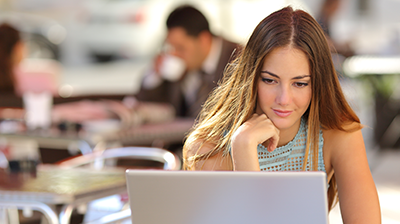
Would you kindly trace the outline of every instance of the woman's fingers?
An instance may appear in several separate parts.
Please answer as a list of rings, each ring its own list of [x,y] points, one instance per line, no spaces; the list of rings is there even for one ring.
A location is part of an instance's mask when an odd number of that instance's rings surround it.
[[[277,147],[279,139],[279,130],[277,130],[277,133],[270,138],[268,144],[267,150],[270,152],[274,151]]]
[[[279,130],[275,126],[271,120],[264,114],[258,115],[259,114],[254,114],[249,120],[245,122],[244,127],[241,129],[239,134],[242,134],[246,136],[245,139],[250,139],[256,143],[256,145],[266,143],[264,142],[268,141],[268,145],[267,149],[271,152],[277,147],[279,139]]]
[[[270,153],[271,152],[276,149],[279,139],[279,131],[275,126],[271,120],[264,114],[260,115],[256,115],[259,117],[260,123],[263,127],[264,128],[260,131],[265,131],[265,137],[269,138],[268,139],[264,141],[259,142],[259,144],[263,144],[264,142],[268,140],[267,145],[268,146],[267,149]]]
[[[236,170],[260,170],[259,166],[257,149],[257,145],[265,143],[268,141],[268,150],[273,151],[276,147],[278,143],[279,139],[279,131],[272,122],[266,115],[260,115],[254,114],[250,119],[245,122],[233,133],[231,141],[232,145],[231,146],[232,158],[235,171]]]

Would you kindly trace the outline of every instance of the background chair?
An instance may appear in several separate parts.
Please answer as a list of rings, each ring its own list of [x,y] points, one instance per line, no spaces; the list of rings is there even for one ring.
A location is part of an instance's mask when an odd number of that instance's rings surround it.
[[[94,151],[90,153],[62,161],[57,164],[60,166],[66,168],[74,168],[84,166],[89,166],[95,169],[101,169],[110,164],[106,160],[128,159],[153,161],[163,163],[163,169],[168,170],[179,170],[181,167],[181,162],[179,158],[174,154],[164,149],[151,147],[119,147],[121,148],[116,148],[99,151]],[[110,163],[114,166],[115,166],[115,163]]]
[[[133,163],[124,163],[121,167],[130,168],[143,168],[171,170],[181,170],[181,161],[178,156],[164,149],[151,147],[119,147],[121,148],[116,148],[97,151],[62,161],[63,162],[58,163],[59,166],[67,169],[71,169],[79,167],[87,167],[93,169],[103,169],[106,167],[116,167],[120,166],[117,160],[133,160]],[[87,205],[86,213],[83,221],[88,224],[103,223],[130,223],[130,210],[126,193],[121,195],[115,195],[101,199],[96,200]],[[60,223],[67,223],[73,209],[67,206],[62,209],[64,211],[60,217]]]
[[[93,201],[88,204],[78,205],[65,205],[55,208],[44,205],[41,207],[35,207],[29,204],[17,204],[10,202],[4,202],[0,203],[0,222],[6,224],[10,223],[14,224],[19,222],[18,217],[18,211],[33,210],[43,214],[46,221],[45,223],[66,224],[70,224],[72,212],[77,211],[85,214],[83,221],[90,223],[119,223],[119,221],[124,221],[130,222],[130,212],[127,193],[119,194]],[[115,168],[119,165],[117,160],[138,160],[142,161],[138,167],[143,168],[171,170],[179,170],[181,166],[180,158],[165,149],[148,147],[122,147],[110,149],[93,151],[82,155],[70,158],[60,162],[56,165],[64,169],[73,169],[83,167],[90,169],[107,169],[106,165]],[[123,167],[136,168],[136,164],[134,162],[131,164],[124,163]],[[148,162],[145,167],[143,161]],[[120,169],[122,173],[126,169]],[[47,215],[52,213],[52,216]]]

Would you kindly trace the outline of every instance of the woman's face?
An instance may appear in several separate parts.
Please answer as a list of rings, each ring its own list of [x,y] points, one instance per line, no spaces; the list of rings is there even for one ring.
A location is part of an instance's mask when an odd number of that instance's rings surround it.
[[[311,77],[308,59],[306,55],[300,50],[289,47],[275,48],[271,53],[269,53],[266,57],[262,67],[260,77],[258,81],[258,93],[256,113],[260,114],[265,113],[278,129],[282,131],[298,129],[300,123],[300,119],[308,108],[310,104],[312,92],[311,89]]]

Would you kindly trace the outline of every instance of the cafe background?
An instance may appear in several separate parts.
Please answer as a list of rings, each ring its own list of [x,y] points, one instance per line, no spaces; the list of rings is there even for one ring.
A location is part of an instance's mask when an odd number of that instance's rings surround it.
[[[165,20],[169,12],[178,4],[188,3],[197,6],[210,20],[211,28],[214,33],[240,43],[245,43],[251,32],[260,20],[283,5],[290,4],[307,10],[315,17],[319,16],[322,0],[281,0],[277,1],[257,0],[0,0],[0,21],[12,21],[21,31],[28,48],[27,59],[32,60],[36,59],[48,62],[54,74],[54,93],[53,103],[69,102],[79,99],[91,99],[98,98],[119,99],[137,93],[144,70],[152,65],[152,57],[160,51],[165,34]],[[352,51],[351,55],[334,54],[336,68],[341,75],[341,82],[347,97],[362,121],[366,126],[363,130],[369,163],[380,194],[384,223],[400,223],[400,165],[400,110],[399,66],[400,60],[400,0],[342,0],[338,9],[330,23],[330,37],[336,45],[348,47]],[[96,130],[121,128],[120,121],[111,120],[85,126]],[[7,133],[13,131],[13,127],[3,119],[0,123],[0,131]],[[37,147],[37,142],[26,141],[24,148],[29,149]],[[331,223],[339,223],[337,208],[331,216]],[[74,154],[74,147],[70,147],[68,154]],[[0,136],[0,146],[5,139]]]

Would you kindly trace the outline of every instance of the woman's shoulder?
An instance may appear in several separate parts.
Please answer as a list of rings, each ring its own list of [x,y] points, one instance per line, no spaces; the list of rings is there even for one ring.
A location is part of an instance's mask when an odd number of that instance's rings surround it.
[[[197,155],[205,154],[209,152],[214,149],[216,145],[212,143],[210,143],[200,139],[198,139],[185,147],[185,152],[187,157],[191,157]]]
[[[327,129],[323,130],[324,144],[324,151],[327,156],[334,158],[345,156],[351,151],[365,151],[365,148],[361,131],[362,126],[356,122],[352,122],[343,126],[343,130],[335,129]]]
[[[212,143],[206,142],[202,140],[197,140],[186,147],[185,146],[184,156],[187,164],[190,168],[190,170],[232,170],[232,166],[231,157],[224,155],[222,151],[219,151],[215,149],[216,145]]]
[[[362,126],[360,123],[356,122],[351,122],[344,124],[342,127],[343,130],[337,129],[323,129],[324,141],[332,141],[332,143],[340,144],[342,142],[346,140],[352,136],[357,135],[357,133],[361,132]]]

